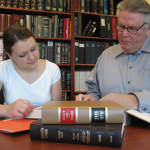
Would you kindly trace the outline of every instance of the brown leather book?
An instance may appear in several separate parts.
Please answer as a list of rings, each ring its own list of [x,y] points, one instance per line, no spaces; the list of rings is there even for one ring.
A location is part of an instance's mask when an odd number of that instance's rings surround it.
[[[81,124],[102,123],[123,123],[124,121],[124,113],[123,106],[120,105],[112,101],[48,101],[43,105],[42,110],[42,123],[45,124]]]

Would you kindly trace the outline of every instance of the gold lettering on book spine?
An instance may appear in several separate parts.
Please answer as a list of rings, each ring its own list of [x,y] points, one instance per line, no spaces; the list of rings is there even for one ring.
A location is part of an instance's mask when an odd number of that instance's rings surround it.
[[[108,107],[105,107],[105,121],[107,124],[108,120]]]

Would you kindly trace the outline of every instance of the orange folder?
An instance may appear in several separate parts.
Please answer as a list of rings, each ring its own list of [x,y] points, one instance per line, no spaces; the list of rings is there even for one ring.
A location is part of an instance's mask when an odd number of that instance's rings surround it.
[[[30,128],[30,124],[34,121],[36,120],[30,119],[12,119],[10,120],[4,120],[0,121],[0,132],[7,133],[13,133],[22,131],[29,130]]]

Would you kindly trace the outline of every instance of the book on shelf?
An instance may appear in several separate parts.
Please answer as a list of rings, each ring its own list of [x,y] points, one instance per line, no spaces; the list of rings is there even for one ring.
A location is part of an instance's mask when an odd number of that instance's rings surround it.
[[[77,11],[80,11],[81,9],[81,0],[77,0]]]
[[[82,14],[81,13],[77,13],[77,35],[80,36],[82,35]]]
[[[4,14],[0,13],[0,34],[4,34],[3,33],[5,29],[5,22],[6,16],[5,18],[6,14]]]
[[[57,1],[56,0],[52,0],[52,11],[58,11],[56,10],[57,8]]]
[[[64,43],[64,62],[63,60],[64,64],[68,64],[68,44],[66,43]]]
[[[65,62],[65,56],[66,58],[65,53],[65,43],[63,41],[61,44],[61,64],[64,64]]]
[[[41,42],[42,50],[41,55],[41,59],[45,59],[45,42]]]
[[[76,15],[75,17],[75,36],[79,35],[78,34],[78,20]]]
[[[106,17],[104,16],[100,16],[100,37],[106,38],[107,34],[106,29]]]
[[[12,0],[6,0],[6,7],[11,7],[12,5]]]
[[[24,23],[25,17],[24,19],[25,16],[24,15],[20,15],[20,25],[22,26],[26,26]]]
[[[25,7],[24,4],[24,0],[19,0],[18,8],[24,8]]]
[[[99,0],[99,12],[100,14],[104,14],[104,0]]]
[[[43,35],[42,33],[43,37],[49,37],[49,23],[50,17],[46,16],[43,16]]]
[[[61,17],[59,19],[59,25],[58,32],[58,36],[59,38],[63,38],[63,31],[64,19],[65,18]]]
[[[0,38],[0,61],[3,60],[4,49],[3,48],[3,38]]]
[[[59,64],[61,64],[61,42],[55,42],[54,45],[54,63]]]
[[[92,13],[98,13],[98,0],[92,0]]]
[[[90,36],[92,37],[96,31],[98,26],[98,24],[96,23],[93,28],[89,35]]]
[[[52,11],[52,0],[47,0],[43,1],[45,2],[45,10],[48,11]]]
[[[56,3],[57,7],[56,5],[56,11],[61,12],[65,11],[63,10],[64,6],[64,0],[58,0],[57,5]]]
[[[104,14],[108,14],[108,4],[107,0],[104,0]]]
[[[116,27],[115,27],[117,22],[117,18],[116,17],[112,17],[112,37],[113,39],[117,39],[117,31]]]
[[[95,45],[95,65],[97,61],[102,52],[101,49],[101,42],[97,42],[96,40]]]
[[[50,17],[49,24],[49,37],[52,37],[52,17]]]
[[[58,26],[58,15],[55,15],[54,28],[54,38],[58,37],[57,36]]]
[[[124,121],[124,111],[123,106],[120,105],[112,101],[70,101],[66,102],[60,101],[46,101],[42,108],[42,123],[45,124],[61,124],[70,123],[74,124],[93,123],[123,123]],[[53,116],[54,117],[49,117],[49,116]]]
[[[60,68],[61,74],[61,82],[62,90],[66,90],[66,81],[67,83],[66,78],[67,78],[66,73],[66,68]]]
[[[78,58],[78,63],[84,64],[85,60],[85,53],[84,46],[85,48],[84,44],[85,45],[84,41],[79,40],[79,45]]]
[[[115,15],[114,12],[114,0],[108,0],[108,14],[111,15]]]
[[[42,37],[43,35],[43,16],[36,16],[36,36]]]
[[[25,15],[26,17],[26,26],[31,32],[31,15]]]
[[[105,17],[106,21],[106,37],[108,38],[112,38],[112,17],[108,16]]]
[[[79,40],[75,40],[75,63],[78,63],[79,55]]]
[[[71,5],[70,4],[71,0],[67,0],[66,3],[66,8],[67,8],[66,12],[70,13],[71,11]]]
[[[64,18],[64,22],[63,33],[63,38],[70,38],[70,18]]]
[[[85,0],[85,11],[87,12],[91,12],[91,0]]]
[[[24,8],[26,9],[30,9],[31,7],[30,6],[31,0],[23,0],[25,1],[24,4]]]
[[[37,0],[37,10],[44,10],[44,0]]]
[[[32,9],[36,10],[37,8],[37,1],[35,0],[31,0],[31,9]]]
[[[71,64],[71,44],[69,44],[71,43],[67,44],[68,48],[68,64]]]
[[[19,0],[12,0],[12,7],[14,8],[18,8]]]
[[[67,0],[64,0],[63,5],[63,11],[66,12],[67,12]]]
[[[13,24],[20,24],[20,15],[16,14],[13,14],[13,18],[12,16],[13,20]]]
[[[52,62],[54,62],[54,59],[53,54],[54,56],[53,47],[53,41],[48,40],[47,43],[47,51],[48,55],[47,53],[48,57],[48,60]]]
[[[123,123],[105,124],[106,123],[100,124],[90,124],[86,125],[78,124],[72,124],[68,125],[64,124],[58,124],[54,125],[50,124],[46,125],[43,125],[41,119],[35,121],[30,124],[30,136],[31,140],[44,141],[54,142],[63,143],[77,144],[86,145],[105,146],[106,147],[122,147],[122,142],[124,130],[124,126]]]
[[[0,0],[0,6],[5,7],[6,5],[5,0]]]
[[[54,37],[54,29],[55,19],[55,15],[52,15],[52,20],[51,33],[51,37]]]
[[[80,11],[85,12],[85,0],[80,0],[80,4],[81,2],[80,7]]]
[[[91,54],[90,41],[85,41],[85,64],[90,64],[91,62]]]
[[[40,59],[42,59],[42,43],[40,42],[36,42],[37,44],[40,56]]]
[[[70,90],[71,78],[71,73],[70,69],[67,69],[66,72],[66,89],[69,90]]]
[[[85,27],[83,32],[82,35],[85,36],[90,28],[91,24],[92,24],[92,20],[89,20],[87,24],[86,23],[86,27]]]
[[[90,36],[90,35],[97,23],[94,21],[93,22],[90,27],[86,35],[86,36]]]
[[[97,58],[96,53],[96,42],[94,41],[90,41],[90,48],[91,52],[90,50],[91,54],[90,52],[91,58],[91,64],[96,64],[96,56]]]

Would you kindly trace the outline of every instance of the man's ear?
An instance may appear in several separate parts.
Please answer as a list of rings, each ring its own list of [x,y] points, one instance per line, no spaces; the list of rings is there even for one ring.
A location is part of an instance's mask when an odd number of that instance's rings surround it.
[[[6,54],[11,60],[12,56],[7,52],[6,53]]]

